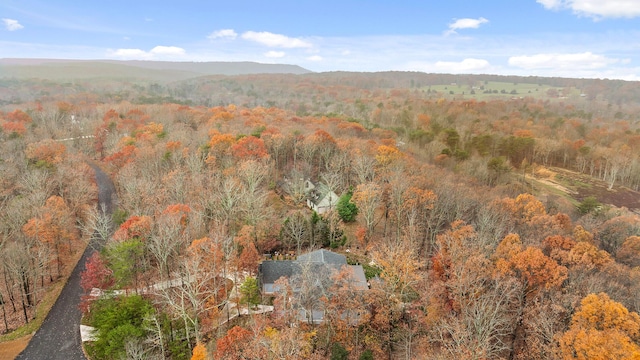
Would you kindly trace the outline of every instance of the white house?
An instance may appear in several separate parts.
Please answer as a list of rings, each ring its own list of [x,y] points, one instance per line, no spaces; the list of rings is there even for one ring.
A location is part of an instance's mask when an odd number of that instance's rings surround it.
[[[313,184],[309,179],[305,183],[305,190],[307,194],[307,206],[319,214],[322,214],[336,206],[339,198],[327,185],[321,183]]]

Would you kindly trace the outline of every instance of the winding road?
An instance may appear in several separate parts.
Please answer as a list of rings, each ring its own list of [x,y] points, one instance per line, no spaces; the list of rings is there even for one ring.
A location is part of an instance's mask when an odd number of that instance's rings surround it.
[[[82,291],[80,284],[80,274],[85,268],[86,261],[94,252],[98,245],[90,243],[71,274],[59,297],[40,328],[35,334],[23,352],[18,355],[17,359],[35,360],[39,359],[56,360],[86,360],[82,348],[79,328],[81,317],[79,307]],[[100,206],[105,212],[112,214],[115,196],[115,188],[113,183],[107,175],[97,165],[89,164],[94,169],[96,182],[99,190],[98,198]]]

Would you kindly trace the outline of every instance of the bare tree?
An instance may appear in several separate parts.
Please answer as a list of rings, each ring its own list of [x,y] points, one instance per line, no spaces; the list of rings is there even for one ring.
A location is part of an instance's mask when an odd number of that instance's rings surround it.
[[[156,313],[154,313],[146,316],[143,323],[144,329],[148,335],[144,342],[151,345],[152,348],[159,348],[160,352],[159,358],[163,359],[167,357],[166,350],[166,342],[164,333],[161,322]]]
[[[238,174],[244,186],[244,190],[242,193],[243,211],[245,215],[245,219],[249,224],[254,225],[261,221],[265,216],[265,211],[264,206],[267,196],[266,191],[261,187],[268,174],[268,169],[266,165],[260,162],[253,160],[242,162],[238,168]]]
[[[183,320],[185,328],[185,336],[191,344],[191,339],[195,337],[196,342],[201,342],[200,325],[200,317],[208,310],[207,305],[207,297],[213,293],[209,283],[213,275],[199,270],[201,260],[196,257],[192,257],[183,262],[175,275],[179,280],[180,284],[160,290],[158,294],[164,304],[168,306],[174,314]]]
[[[330,169],[320,174],[320,178],[329,189],[337,194],[341,193],[343,189],[343,170],[334,169]]]
[[[194,240],[188,249],[186,257],[179,264],[178,269],[171,274],[174,279],[170,281],[171,285],[157,290],[158,295],[163,303],[171,309],[172,313],[183,321],[185,328],[185,336],[189,341],[194,337],[197,342],[201,342],[200,319],[215,308],[223,305],[215,302],[222,300],[221,296],[226,294],[226,278],[224,272],[226,264],[224,253],[224,241],[227,237],[217,236],[213,239],[207,238]]]
[[[468,294],[478,294],[474,296],[468,296],[461,299],[459,315],[451,314],[443,319],[434,329],[436,337],[450,355],[456,357],[474,359],[499,358],[509,351],[511,345],[509,339],[515,328],[517,314],[513,311],[518,300],[519,286],[515,281],[504,281],[479,282],[472,286],[477,292]]]
[[[185,242],[183,229],[179,219],[174,216],[161,216],[154,224],[153,232],[146,243],[147,249],[155,258],[159,267],[160,277],[166,280],[170,279],[170,275],[172,259],[179,254],[181,248],[184,248]]]
[[[121,359],[124,360],[150,360],[154,358],[160,359],[156,357],[151,354],[149,354],[149,350],[145,347],[142,340],[138,339],[129,339],[125,344],[125,353]]]
[[[84,223],[80,225],[80,228],[83,233],[85,238],[91,239],[95,238],[98,242],[97,246],[100,248],[106,244],[114,229],[114,225],[112,220],[112,216],[106,212],[106,204],[101,204],[99,209],[95,208],[88,211],[85,217]]]
[[[3,254],[4,256],[3,267],[7,274],[17,286],[19,290],[21,304],[25,323],[29,322],[28,308],[35,305],[33,293],[35,284],[34,284],[32,263],[28,248],[18,243],[11,243],[6,246]]]
[[[373,157],[357,152],[354,156],[352,164],[354,173],[355,172],[358,184],[362,184],[373,181],[375,174],[375,167],[376,161]]]
[[[240,209],[239,205],[241,200],[241,185],[235,177],[226,177],[222,182],[221,186],[218,192],[217,199],[218,201],[220,214],[227,229],[230,229],[231,220],[235,215],[239,213]]]
[[[264,163],[254,160],[248,160],[240,164],[238,168],[238,174],[240,178],[243,182],[246,188],[248,194],[255,194],[264,181],[268,173],[268,167]]]
[[[371,236],[377,222],[376,212],[382,199],[382,189],[376,183],[371,182],[358,185],[351,200],[358,206],[359,211],[365,222],[368,234],[368,236]]]
[[[409,182],[406,178],[406,174],[402,171],[393,171],[390,177],[390,203],[395,225],[396,241],[399,241],[402,234],[403,225],[404,225],[403,221],[405,217],[404,210],[405,212],[405,194],[409,188]],[[385,229],[386,227],[386,219],[385,221]]]
[[[309,233],[309,225],[307,219],[301,210],[291,212],[284,222],[283,230],[285,238],[289,244],[289,245],[295,245],[298,256],[301,252],[302,245],[308,241]]]
[[[328,290],[331,285],[331,276],[329,268],[325,266],[318,266],[311,262],[299,262],[300,272],[292,277],[290,281],[292,286],[296,291],[294,296],[301,314],[304,314],[306,321],[313,326],[319,319],[313,315],[320,312],[324,312],[325,304],[322,300],[323,297],[329,297]]]
[[[47,170],[31,169],[24,174],[20,180],[20,186],[28,195],[30,204],[35,208],[43,206],[46,200],[52,193],[52,183],[50,180],[50,174]]]
[[[301,172],[295,169],[293,169],[290,173],[285,179],[284,190],[291,198],[296,205],[300,204],[305,200],[306,196],[306,186],[305,175]]]

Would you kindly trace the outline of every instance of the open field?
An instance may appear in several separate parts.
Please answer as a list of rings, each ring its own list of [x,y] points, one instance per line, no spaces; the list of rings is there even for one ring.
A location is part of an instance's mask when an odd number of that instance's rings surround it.
[[[536,177],[532,179],[539,190],[562,195],[570,200],[576,205],[584,199],[591,196],[596,198],[600,202],[607,205],[611,205],[620,208],[626,208],[636,213],[640,211],[640,192],[622,186],[614,185],[613,190],[608,190],[608,183],[584,174],[560,168],[549,168],[548,170],[551,176],[540,177]]]
[[[531,97],[539,99],[561,99],[565,98],[578,99],[581,93],[579,89],[556,87],[545,85],[529,83],[514,83],[504,82],[486,81],[473,84],[451,83],[453,84],[434,85],[422,87],[422,90],[429,90],[438,92],[447,95],[461,96],[462,94],[466,98],[472,98],[480,100],[499,99],[517,97]]]

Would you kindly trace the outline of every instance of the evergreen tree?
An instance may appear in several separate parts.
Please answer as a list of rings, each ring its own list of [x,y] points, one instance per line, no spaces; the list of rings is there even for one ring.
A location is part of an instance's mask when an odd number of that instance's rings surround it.
[[[352,191],[348,191],[348,192],[341,196],[337,203],[336,208],[341,219],[345,222],[351,222],[355,220],[358,213],[358,208],[351,200],[353,194]]]

